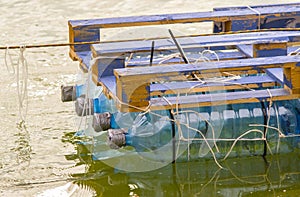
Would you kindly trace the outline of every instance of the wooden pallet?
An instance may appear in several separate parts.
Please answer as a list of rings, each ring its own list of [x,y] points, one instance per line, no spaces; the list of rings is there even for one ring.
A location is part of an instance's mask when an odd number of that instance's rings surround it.
[[[102,19],[69,21],[70,35],[70,42],[95,41],[100,41],[100,29],[105,28],[199,22],[214,21],[214,34],[178,37],[177,40],[187,54],[187,58],[198,58],[194,52],[206,49],[214,49],[217,55],[210,57],[211,62],[187,63],[182,61],[181,57],[177,57],[164,61],[162,65],[159,60],[154,58],[151,66],[149,66],[149,57],[129,59],[130,54],[151,54],[152,44],[154,40],[154,51],[164,53],[168,51],[176,51],[177,47],[171,38],[154,38],[146,41],[138,40],[116,41],[90,45],[72,46],[70,52],[72,58],[81,62],[82,70],[92,69],[93,79],[96,84],[102,86],[106,96],[113,99],[120,111],[139,111],[149,108],[153,110],[164,110],[178,107],[183,108],[229,104],[292,99],[299,98],[300,92],[300,56],[286,56],[296,50],[300,44],[300,31],[298,27],[300,23],[300,3],[290,4],[244,7],[218,8],[210,12],[127,17]],[[97,60],[91,66],[89,61],[91,56]],[[230,78],[229,75],[235,75],[239,78]],[[248,30],[243,32],[234,32],[232,31]],[[260,31],[248,32],[256,29]],[[218,59],[222,61],[214,61]]]
[[[91,41],[97,42],[100,41],[100,29],[107,28],[153,25],[171,24],[182,23],[195,23],[211,21],[214,27],[214,33],[235,31],[260,29],[283,28],[293,28],[298,27],[300,12],[300,3],[295,3],[291,4],[268,5],[245,7],[246,6],[239,7],[215,8],[213,11],[205,12],[155,15],[111,18],[83,20],[69,20],[69,39],[71,43]],[[86,60],[86,55],[89,54],[90,49],[90,45],[79,45],[71,46],[70,51],[70,55],[72,59],[82,62]]]
[[[273,56],[286,55],[296,48],[300,43],[300,31],[268,31],[264,32],[258,32],[234,34],[187,37],[177,38],[178,41],[186,52],[193,51],[200,51],[208,48],[215,49],[219,59],[237,59],[251,57],[260,57]],[[95,44],[91,46],[92,54],[97,60],[93,66],[101,68],[111,67],[118,68],[125,68],[125,60],[131,53],[141,53],[150,54],[152,41],[155,41],[154,52],[177,50],[176,45],[172,42],[171,37],[167,39],[160,39],[140,41],[127,41],[107,43]],[[147,65],[149,64],[149,57],[147,63],[140,61],[127,61],[126,66]],[[114,74],[106,72],[103,68],[103,73],[99,73],[99,75],[105,76]],[[174,58],[173,61],[168,61],[163,63],[177,63],[181,60],[174,61]],[[154,58],[154,65],[158,63]],[[86,64],[84,70],[88,69]],[[211,57],[214,59],[217,57],[213,56]],[[118,59],[118,63],[116,64],[116,59]],[[108,62],[112,62],[110,66]]]
[[[182,108],[227,104],[242,103],[258,102],[262,100],[286,100],[299,98],[300,92],[300,56],[278,56],[274,57],[256,58],[215,62],[209,62],[194,64],[183,64],[167,65],[152,67],[140,67],[115,69],[114,73],[116,79],[114,85],[112,79],[108,86],[105,80],[102,82],[104,87],[110,87],[110,94],[118,104],[120,111],[133,111],[137,109],[128,106],[135,106],[141,108],[145,108],[149,107],[154,110],[160,110],[174,108],[178,105]],[[240,79],[235,81],[227,81],[223,83],[214,78],[217,82],[203,83],[195,81],[189,82],[189,78],[192,74],[197,75],[202,81],[211,80],[211,76],[217,77],[227,73],[244,74],[250,71],[257,71],[257,73],[266,73],[261,76],[243,76],[242,74]],[[114,93],[111,87],[116,86]],[[237,90],[239,91],[228,92],[228,90]],[[154,96],[159,94],[159,98]],[[269,68],[278,68],[273,70]],[[192,88],[197,85],[198,88]],[[179,98],[176,95],[181,94]],[[255,90],[248,90],[250,88]]]

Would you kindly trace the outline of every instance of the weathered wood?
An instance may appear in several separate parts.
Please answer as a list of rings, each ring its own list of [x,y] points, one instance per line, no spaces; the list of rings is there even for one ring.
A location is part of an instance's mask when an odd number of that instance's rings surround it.
[[[288,87],[290,90],[291,94],[300,94],[300,66],[295,63],[290,63],[285,66],[284,67],[283,71],[284,75],[284,85]]]
[[[261,43],[259,44],[254,44],[253,47],[253,57],[263,57],[278,56],[282,56],[287,55],[287,43]]]
[[[280,100],[287,100],[299,98],[300,95],[294,95],[290,94],[288,90],[281,88],[280,89],[258,90],[254,91],[250,91],[230,92],[214,94],[190,95],[186,96],[182,96],[178,98],[176,96],[172,97],[168,97],[165,99],[160,97],[151,99],[151,109],[156,110],[175,109],[177,104],[182,108],[189,108],[207,106],[222,105],[244,103],[248,103],[259,102],[262,100],[268,100],[266,101],[273,100],[271,101]]]
[[[178,38],[178,40],[186,52],[193,51],[202,51],[203,47],[222,46],[226,46],[230,48],[237,47],[241,51],[241,47],[249,47],[248,51],[252,49],[252,53],[243,51],[242,52],[245,53],[245,56],[258,56],[265,56],[286,55],[287,53],[286,42],[289,42],[289,45],[296,44],[300,41],[300,31],[280,31],[276,32],[272,31],[271,32],[249,33],[243,33],[236,35],[231,34],[227,35],[218,35],[204,36],[190,37]],[[93,56],[95,57],[104,56],[123,55],[131,53],[146,52],[150,53],[152,40],[148,40],[146,41],[129,41],[106,43],[98,44],[92,46]],[[157,51],[176,50],[176,46],[168,39],[160,39],[155,41],[155,50]],[[227,53],[229,54],[224,53],[227,51],[222,50],[222,52],[216,51],[220,59],[228,59],[243,58],[234,56],[238,54]],[[126,64],[132,66],[136,64]],[[212,59],[216,58],[213,54]],[[268,48],[264,46],[268,46],[269,50]],[[256,47],[251,46],[255,45]],[[258,49],[263,48],[260,50]]]
[[[278,57],[259,58],[232,60],[216,62],[193,64],[187,64],[183,65],[179,64],[153,67],[139,67],[133,68],[115,69],[115,75],[117,79],[116,86],[117,84],[116,98],[124,103],[132,105],[138,104],[138,107],[147,107],[153,100],[152,96],[169,94],[170,95],[175,95],[178,93],[192,93],[204,91],[206,92],[219,90],[238,89],[246,89],[242,85],[248,85],[249,88],[270,87],[275,86],[275,82],[280,81],[279,70],[267,70],[267,73],[273,73],[271,78],[267,76],[246,77],[239,80],[236,80],[237,84],[223,84],[223,86],[217,83],[213,87],[213,83],[200,85],[199,87],[192,90],[190,85],[198,82],[179,82],[167,83],[169,81],[186,81],[191,74],[199,74],[200,78],[204,78],[207,72],[209,76],[216,73],[229,72],[239,70],[256,70],[263,72],[269,68],[277,68],[284,69],[284,86],[287,92],[289,92],[294,95],[298,95],[299,85],[295,85],[300,81],[295,77],[299,74],[292,74],[291,70],[298,70],[299,67],[297,63],[300,62],[300,57],[296,56],[276,56]],[[230,94],[231,100],[246,100],[238,96],[234,99],[233,96],[237,94]],[[296,98],[293,96],[283,95],[279,95],[280,99],[285,98]],[[257,98],[253,100],[251,96],[251,99],[246,98],[247,102],[256,102]],[[165,83],[149,85],[154,82],[159,82],[164,81]],[[193,106],[199,101],[191,100]],[[220,93],[209,95],[214,97],[219,95]],[[201,103],[209,104],[201,99]],[[119,106],[119,107],[123,106],[123,110],[125,110],[123,105]],[[256,95],[256,91],[252,93]],[[188,107],[190,104],[186,104]]]
[[[281,17],[277,18],[272,16],[268,17],[269,16],[263,17],[261,15],[261,10],[267,8],[263,5],[260,5],[256,6],[243,6],[235,7],[215,8],[212,10],[217,11],[228,11],[234,12],[242,10],[250,10],[257,15],[257,18],[253,19],[245,20],[236,20],[236,19],[225,21],[214,21],[214,33],[223,32],[235,31],[243,29],[243,28],[248,30],[259,29],[279,28],[292,27],[296,27],[295,20],[299,20],[300,18],[296,16],[294,18],[288,17]],[[274,5],[268,5],[268,7],[272,7],[273,9],[277,9],[274,7],[280,7],[284,9],[287,4],[278,4]],[[296,3],[294,4],[290,4],[287,6],[295,6],[296,8],[300,4]]]
[[[246,59],[230,60],[226,61],[214,62],[203,62],[195,64],[178,64],[162,66],[152,67],[143,67],[131,68],[115,69],[115,76],[137,76],[140,78],[144,77],[147,78],[156,78],[163,81],[165,76],[169,77],[169,81],[171,76],[176,79],[176,77],[190,74],[193,72],[198,73],[213,72],[217,71],[218,72],[228,72],[238,70],[245,70],[252,69],[257,70],[261,69],[278,67],[282,67],[286,64],[291,63],[300,62],[300,56],[277,56],[275,57],[269,57]]]
[[[103,87],[103,91],[105,95],[109,98],[115,98],[116,96],[116,78],[113,76],[105,76],[107,77],[102,77],[100,82],[98,83]]]
[[[228,50],[216,51],[217,56],[213,54],[205,54],[205,58],[206,57],[212,61],[216,61],[218,56],[219,60],[224,60],[237,59],[246,58],[246,56],[242,53],[238,51],[229,49],[231,50]],[[176,57],[169,59],[157,58],[153,59],[152,65],[155,66],[161,64],[173,64],[184,63],[181,57]],[[128,62],[126,64],[127,67],[144,66],[149,66],[149,58],[141,58],[137,59],[132,59]],[[197,54],[190,54],[186,53],[186,55],[190,62],[194,62],[197,60],[201,61],[201,55]],[[184,51],[188,53],[189,50]],[[200,52],[203,49],[199,49]]]
[[[131,26],[159,25],[163,24],[186,23],[211,21],[225,23],[225,29],[220,29],[213,31],[216,32],[224,31],[222,32],[256,29],[258,18],[262,21],[261,27],[266,29],[277,28],[296,27],[295,21],[299,21],[300,10],[298,6],[300,4],[287,4],[285,5],[281,5],[261,6],[256,8],[260,13],[259,17],[256,13],[249,9],[237,8],[234,12],[231,10],[218,10],[207,12],[186,13],[157,15],[124,17],[100,19],[80,20],[71,20],[68,22],[69,26],[69,40],[71,43],[87,41],[100,41],[100,28],[128,27]],[[76,52],[81,51],[89,51],[89,45],[81,45],[79,46],[71,46],[70,51],[70,55],[72,59],[76,59]]]
[[[203,36],[185,37],[177,38],[178,41],[185,50],[189,48],[205,47],[222,46],[231,46],[251,44],[251,45],[256,44],[279,43],[294,42],[294,44],[300,43],[300,31],[268,31],[266,32],[255,32],[235,34],[215,35]],[[151,50],[151,46],[152,40],[134,41],[127,41],[95,44],[91,46],[93,57],[97,57],[101,55],[106,55],[118,53],[127,53],[148,52]],[[155,51],[159,51],[172,50],[176,49],[175,44],[169,39],[156,39],[155,42]]]
[[[197,81],[174,82],[159,84],[161,83],[155,83],[150,85],[150,96],[160,96],[169,94],[186,93],[191,93],[211,91],[224,90],[246,89],[264,87],[264,88],[269,87],[273,87],[279,82],[266,74],[262,76],[256,76],[242,77],[238,79],[229,80],[225,82],[208,82],[204,84]],[[100,83],[104,89],[105,94],[110,98],[116,96],[116,80],[114,76],[108,76],[106,77],[102,77]],[[282,69],[280,69],[282,74],[283,76]]]
[[[251,44],[238,44],[240,45],[236,45],[237,49],[243,53],[248,57],[253,57],[253,45]]]
[[[126,82],[127,79],[121,76],[117,77],[116,78],[116,95],[119,100],[133,106],[140,107],[145,107],[149,105],[150,95],[150,82],[146,82],[142,80],[136,79],[137,80],[131,79],[130,83]]]
[[[162,97],[152,98],[150,102],[149,106],[139,107],[129,106],[124,103],[119,103],[118,108],[121,111],[127,111],[131,112],[145,110],[149,109],[152,110],[161,110],[176,109],[177,106],[182,109],[187,108],[193,108],[209,106],[226,105],[234,104],[253,103],[264,101],[271,101],[290,100],[300,98],[300,94],[290,94],[288,90],[283,88],[277,89],[270,89],[251,91],[228,92],[224,93],[213,94],[191,95],[176,97],[178,96],[168,97]]]
[[[198,81],[180,82],[174,82],[159,84],[161,83],[151,84],[150,87],[150,96],[161,96],[171,94],[178,94],[176,93],[185,94],[207,92],[223,90],[233,90],[254,89],[262,87],[265,88],[269,87],[270,88],[276,86],[276,81],[270,77],[266,75],[262,76],[256,76],[242,77],[239,79],[235,79],[222,82],[210,82],[202,83]]]
[[[284,81],[283,74],[283,69],[281,68],[269,68],[271,69],[266,69],[265,71],[267,75],[273,79],[278,83],[282,85],[283,85]]]

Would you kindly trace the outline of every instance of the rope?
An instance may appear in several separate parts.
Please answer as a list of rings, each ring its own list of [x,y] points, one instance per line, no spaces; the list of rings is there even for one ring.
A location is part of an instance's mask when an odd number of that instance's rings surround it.
[[[114,42],[118,42],[115,40],[111,41],[97,41],[85,42],[65,43],[60,43],[40,44],[32,44],[26,45],[26,48],[34,48],[53,47],[73,46],[79,45],[83,45],[96,44]],[[234,34],[247,33],[254,32],[258,32],[277,31],[300,31],[300,28],[271,28],[269,29],[265,29],[245,30],[235,31],[225,32],[213,33],[205,34],[201,34],[201,36],[219,35]],[[18,49],[24,45],[13,45],[11,46],[0,46],[0,50],[6,50],[7,48],[12,49]],[[183,35],[185,36],[176,36],[176,38],[189,37],[196,37],[200,35],[187,35],[189,36]],[[161,39],[168,38],[170,37],[159,37],[160,40]],[[135,41],[142,40],[146,40],[144,39],[134,39]],[[154,39],[158,39],[159,38],[148,38],[148,40]],[[261,14],[257,11],[253,11],[256,13],[260,15]],[[254,9],[250,7],[249,9],[253,10]],[[131,40],[127,40],[125,41],[129,41]],[[170,42],[174,43],[171,41],[170,41]]]
[[[12,74],[15,74],[15,70],[12,58],[10,53],[9,52],[9,46],[7,46],[6,49],[5,54],[5,58],[4,58],[7,71]],[[7,57],[9,57],[9,62],[8,64]]]
[[[17,64],[16,78],[17,84],[17,90],[19,106],[19,115],[22,121],[25,121],[28,107],[28,66],[26,58],[25,59],[24,54],[26,47],[27,46],[23,46],[21,47],[20,48],[20,53],[19,58]],[[25,105],[24,103],[25,101]]]
[[[262,29],[261,28],[261,13],[257,10],[253,8],[248,5],[247,4],[247,8],[249,8],[249,9],[257,14],[258,14],[258,30]]]
[[[26,48],[40,48],[53,47],[70,46],[81,45],[98,44],[101,42],[99,41],[93,41],[91,42],[84,42],[68,43],[59,43],[43,44],[38,44],[26,45]],[[5,50],[9,48],[10,49],[18,49],[24,46],[25,45],[15,45],[13,46],[0,46],[0,50]]]

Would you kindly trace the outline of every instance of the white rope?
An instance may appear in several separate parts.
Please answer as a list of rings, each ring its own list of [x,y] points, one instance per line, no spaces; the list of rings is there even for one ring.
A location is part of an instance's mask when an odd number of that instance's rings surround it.
[[[18,58],[17,67],[16,77],[17,85],[17,90],[19,106],[19,115],[22,121],[25,121],[28,108],[28,66],[27,61],[24,55],[24,54],[26,47],[27,46],[21,46],[20,49],[19,60]]]
[[[257,10],[253,8],[248,5],[247,4],[247,8],[256,13],[257,15],[258,13],[258,28],[260,31],[261,27],[261,13]]]
[[[166,55],[168,56],[161,58],[156,60],[161,60],[157,63],[160,64],[164,63],[164,62],[177,57],[181,57],[180,53],[173,53],[175,54]]]
[[[14,75],[15,74],[15,70],[13,61],[10,53],[9,52],[9,47],[8,45],[5,51],[5,59],[4,57],[6,68],[9,73]],[[7,59],[9,58],[9,63]]]
[[[290,52],[288,55],[289,56],[294,55],[292,54],[299,55],[300,55],[300,47],[294,51]]]

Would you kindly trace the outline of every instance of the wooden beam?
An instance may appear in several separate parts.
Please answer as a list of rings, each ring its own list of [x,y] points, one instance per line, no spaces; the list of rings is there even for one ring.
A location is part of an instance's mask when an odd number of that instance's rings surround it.
[[[117,17],[115,18],[94,19],[86,20],[70,20],[69,22],[70,26],[76,29],[89,27],[90,29],[103,28],[111,28],[122,27],[152,25],[170,24],[181,23],[201,22],[212,21],[229,21],[233,19],[242,19],[257,18],[257,13],[254,13],[251,9],[237,8],[234,13],[230,10],[218,10],[206,12],[183,13],[173,14],[150,15],[142,16]],[[277,17],[286,16],[294,16],[298,14],[299,10],[299,3],[297,4],[287,4],[278,6],[274,5],[268,6],[261,6],[256,8],[260,11],[261,17],[272,16],[276,15]]]
[[[161,66],[153,67],[140,67],[132,68],[114,69],[115,76],[133,77],[143,78],[147,79],[151,78],[158,81],[160,80],[164,81],[165,80],[169,81],[172,79],[179,79],[186,75],[190,75],[192,73],[208,73],[217,71],[218,72],[225,72],[236,71],[249,70],[253,69],[256,70],[268,68],[275,68],[282,67],[291,63],[300,62],[300,56],[277,56],[275,57],[269,57],[246,59],[230,60],[226,61],[212,62],[203,62],[195,64],[178,64]]]
[[[270,89],[251,91],[228,92],[224,93],[213,94],[191,95],[176,97],[177,96],[169,97],[164,97],[152,98],[149,105],[141,107],[141,106],[137,108],[128,106],[126,103],[123,103],[118,106],[118,110],[125,112],[130,112],[141,111],[142,109],[146,110],[148,106],[150,110],[161,110],[176,109],[177,106],[182,109],[185,108],[195,108],[209,106],[225,105],[236,104],[251,103],[255,103],[263,101],[280,101],[285,100],[300,99],[300,94],[290,94],[289,90],[282,88],[277,89]]]
[[[299,43],[300,39],[300,31],[267,31],[265,32],[255,32],[235,34],[215,35],[204,36],[184,37],[177,38],[177,40],[185,50],[191,48],[195,48],[221,46],[228,46],[261,44],[276,43],[281,44],[279,43],[294,42]],[[93,57],[97,57],[101,55],[109,55],[117,53],[123,53],[121,54],[129,53],[146,52],[150,52],[151,48],[151,44],[153,40],[149,40],[137,41],[125,41],[95,44],[91,46]],[[160,51],[173,50],[177,48],[170,39],[155,39],[155,44],[154,51]]]
[[[210,82],[202,83],[198,81],[180,82],[161,83],[150,84],[150,96],[159,96],[170,95],[172,94],[177,95],[178,93],[183,94],[199,93],[206,92],[210,92],[224,90],[228,91],[229,90],[244,90],[260,88],[265,88],[269,87],[270,88],[274,87],[277,83],[276,81],[267,75],[257,76],[242,77],[239,79],[235,79],[222,82]]]

